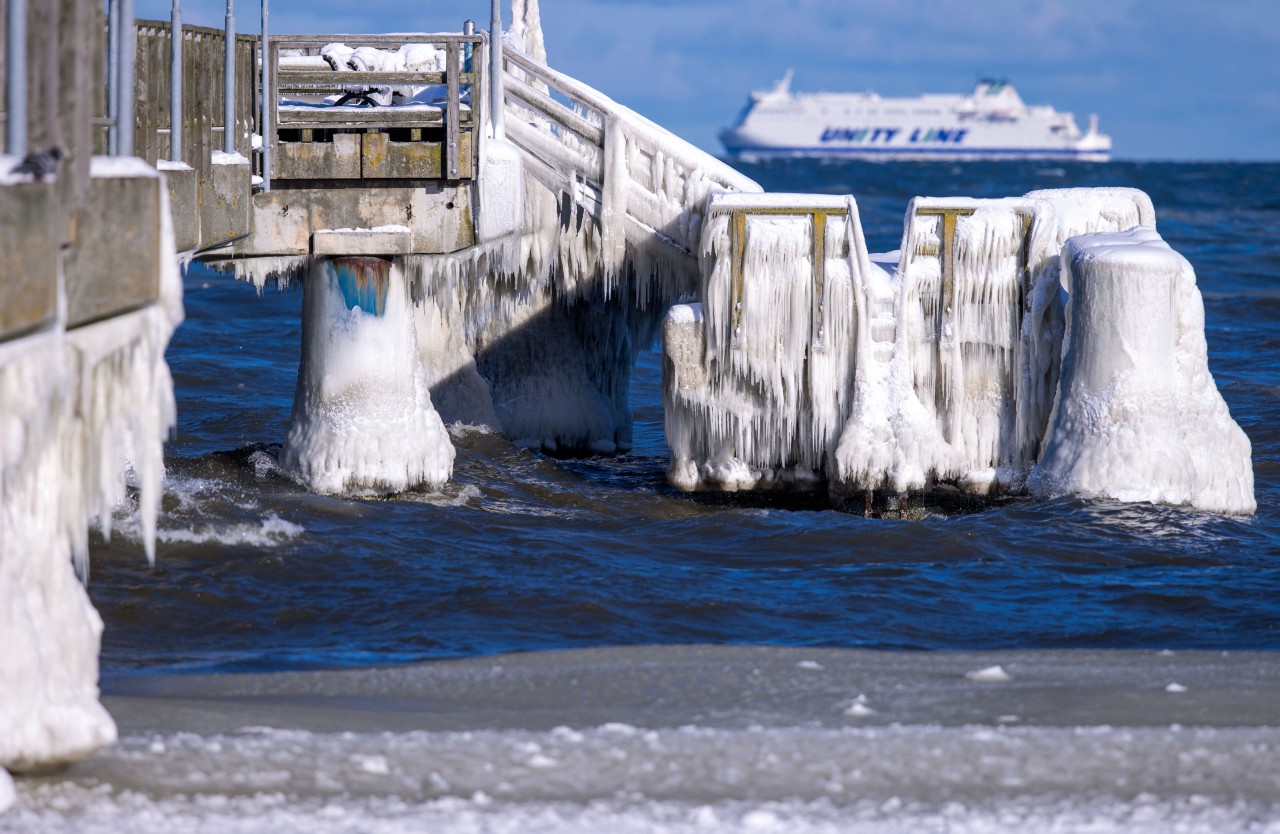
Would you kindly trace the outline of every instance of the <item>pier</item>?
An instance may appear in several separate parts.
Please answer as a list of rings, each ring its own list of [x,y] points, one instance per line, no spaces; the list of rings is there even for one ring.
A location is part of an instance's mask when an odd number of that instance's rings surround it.
[[[617,454],[632,444],[627,394],[636,353],[662,340],[669,483],[678,490],[810,490],[859,512],[903,515],[911,495],[939,488],[971,494],[1083,495],[1184,504],[1223,514],[1254,512],[1248,441],[1230,418],[1207,371],[1194,271],[1155,233],[1155,207],[1134,189],[1066,189],[991,199],[917,197],[909,206],[900,252],[868,253],[855,195],[769,194],[737,171],[535,56],[503,31],[496,5],[487,30],[462,20],[456,33],[236,35],[229,7],[226,31],[168,22],[128,20],[128,3],[6,1],[4,155],[0,160],[0,372],[4,525],[0,530],[0,631],[16,649],[0,661],[0,702],[0,766],[23,770],[73,760],[112,740],[115,729],[96,700],[98,620],[85,592],[90,524],[109,530],[112,510],[135,485],[150,558],[163,483],[163,442],[176,417],[164,347],[182,319],[180,262],[199,261],[256,284],[303,282],[302,362],[280,465],[304,487],[323,494],[384,496],[449,480],[454,454],[445,423],[488,425],[516,443],[555,454]],[[1145,457],[1173,462],[1146,468],[1111,463]]]

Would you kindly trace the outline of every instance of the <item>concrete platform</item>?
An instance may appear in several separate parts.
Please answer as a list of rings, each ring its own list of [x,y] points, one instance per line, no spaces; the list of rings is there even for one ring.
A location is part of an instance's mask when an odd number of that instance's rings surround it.
[[[143,306],[158,298],[161,258],[174,258],[173,252],[162,252],[161,229],[161,198],[162,176],[140,159],[95,157],[91,164],[92,188],[87,208],[80,213],[72,246],[66,253],[65,274],[69,329]]]
[[[252,177],[249,160],[241,155],[215,152],[207,177],[200,183],[200,237],[202,249],[217,247],[248,235],[252,227]]]
[[[58,258],[57,222],[58,200],[55,185],[42,183],[14,183],[0,185],[0,341],[19,336],[53,320],[57,310]]]
[[[411,233],[407,251],[397,241],[395,249],[375,254],[440,254],[458,251],[476,244],[472,205],[472,189],[470,183],[454,185],[437,181],[426,181],[419,184],[361,188],[301,188],[281,187],[253,194],[254,229],[248,237],[235,243],[231,251],[237,257],[274,257],[318,254],[370,254],[353,251],[334,252],[325,248],[313,249],[313,234],[319,230],[352,229],[370,230],[390,226],[403,227]]]
[[[175,246],[178,252],[192,251],[200,246],[199,180],[197,171],[184,163],[165,161],[157,162],[157,167],[165,176],[168,191],[175,238]]]

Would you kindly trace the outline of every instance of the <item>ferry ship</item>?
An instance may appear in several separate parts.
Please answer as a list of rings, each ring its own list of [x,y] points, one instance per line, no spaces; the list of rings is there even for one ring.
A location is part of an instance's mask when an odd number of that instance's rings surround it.
[[[1098,131],[1096,115],[1091,115],[1087,131],[1080,130],[1072,113],[1060,112],[1050,106],[1024,104],[1011,82],[988,79],[979,81],[971,94],[928,94],[913,98],[884,98],[874,93],[792,93],[791,70],[772,89],[754,92],[735,124],[719,135],[729,155],[742,161],[779,156],[810,156],[864,159],[1065,159],[1109,161],[1112,138]]]

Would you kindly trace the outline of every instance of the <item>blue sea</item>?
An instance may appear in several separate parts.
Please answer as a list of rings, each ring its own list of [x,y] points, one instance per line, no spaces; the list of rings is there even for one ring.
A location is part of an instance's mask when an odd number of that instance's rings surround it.
[[[901,523],[836,512],[819,500],[693,498],[666,486],[659,353],[642,354],[632,380],[635,446],[626,456],[559,460],[515,446],[499,435],[457,429],[454,482],[441,493],[414,492],[389,500],[346,500],[309,495],[271,466],[286,433],[299,358],[301,290],[264,292],[192,264],[185,279],[187,317],[167,352],[176,386],[180,422],[166,453],[169,483],[155,569],[148,568],[134,540],[94,544],[90,593],[106,623],[102,660],[104,676],[191,671],[270,671],[366,665],[575,647],[700,643],[922,650],[1033,648],[1280,649],[1280,235],[1280,165],[1110,163],[826,164],[809,160],[743,166],[766,190],[854,194],[872,252],[898,248],[907,201],[914,195],[1005,197],[1038,188],[1099,185],[1136,186],[1152,196],[1161,234],[1194,265],[1205,302],[1210,369],[1235,418],[1252,440],[1258,510],[1255,518],[1226,518],[1174,508],[1073,500],[1013,501],[980,512]]]
[[[100,666],[105,702],[121,725],[122,743],[57,778],[19,784],[21,830],[113,830],[103,819],[142,831],[1234,831],[1280,831],[1280,415],[1280,164],[983,162],[887,164],[793,160],[740,166],[767,190],[855,195],[871,252],[898,249],[907,202],[913,195],[998,197],[1063,186],[1131,186],[1152,196],[1160,234],[1193,264],[1204,299],[1210,371],[1252,446],[1258,513],[1249,519],[1109,501],[1012,499],[914,520],[870,519],[832,509],[820,496],[688,496],[666,485],[659,353],[642,353],[633,374],[634,447],[624,456],[556,459],[476,428],[454,427],[455,477],[444,489],[373,500],[308,495],[275,466],[291,409],[300,349],[301,290],[263,292],[193,263],[184,274],[187,317],[168,349],[180,418],[166,450],[167,481],[154,569],[127,528],[92,542],[90,595],[105,623]]]

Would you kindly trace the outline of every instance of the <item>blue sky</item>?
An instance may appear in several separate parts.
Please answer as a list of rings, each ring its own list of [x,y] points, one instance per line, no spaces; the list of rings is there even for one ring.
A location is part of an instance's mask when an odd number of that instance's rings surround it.
[[[750,90],[766,87],[794,66],[796,91],[873,90],[885,96],[967,91],[980,75],[1013,80],[1025,101],[1074,112],[1083,129],[1091,112],[1100,115],[1100,128],[1113,136],[1116,159],[1280,160],[1280,0],[703,0],[540,0],[549,62],[702,147],[720,154],[716,133],[733,120]],[[488,0],[270,0],[271,30],[277,32],[312,33],[458,30],[467,17],[488,28]],[[222,27],[226,0],[183,0],[185,21]],[[259,0],[236,0],[237,29],[258,32]],[[171,0],[137,0],[138,16],[168,18]],[[504,20],[510,22],[509,0],[504,0]]]

